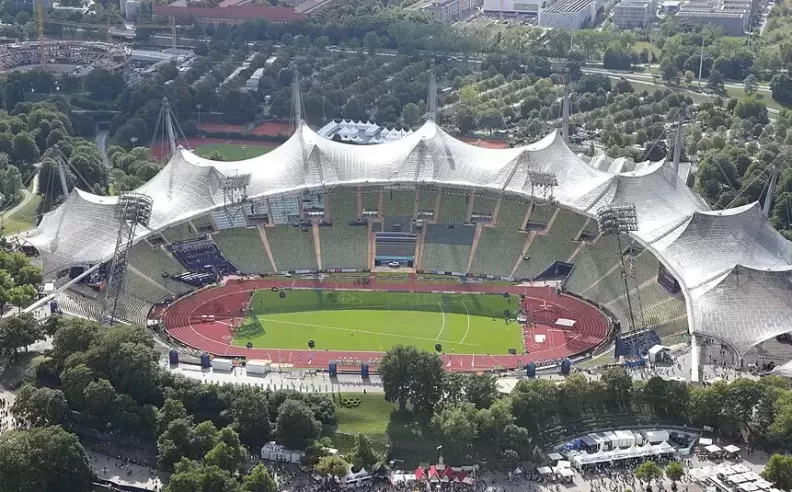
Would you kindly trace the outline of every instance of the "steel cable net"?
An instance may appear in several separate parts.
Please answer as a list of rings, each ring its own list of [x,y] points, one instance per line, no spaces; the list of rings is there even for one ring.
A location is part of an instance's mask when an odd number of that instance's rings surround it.
[[[256,199],[314,189],[330,189],[337,186],[380,185],[433,185],[471,189],[532,199],[544,199],[534,180],[539,172],[554,176],[558,184],[552,187],[553,203],[594,219],[601,208],[634,204],[637,218],[629,234],[657,257],[683,286],[692,331],[716,336],[728,342],[733,333],[745,326],[754,326],[759,339],[792,330],[792,316],[766,325],[753,312],[732,313],[733,321],[724,322],[701,313],[718,291],[716,279],[737,267],[783,270],[792,268],[791,245],[768,225],[759,235],[748,233],[750,225],[767,224],[753,206],[714,212],[677,177],[670,163],[655,163],[635,172],[615,174],[593,168],[576,156],[556,132],[531,145],[507,149],[486,149],[469,145],[448,135],[432,121],[427,121],[420,129],[402,139],[377,145],[348,145],[320,137],[303,123],[289,140],[265,155],[239,162],[213,162],[180,148],[160,173],[136,191],[155,198],[151,210],[150,229],[155,232],[225,206],[222,178],[248,174],[247,198]],[[112,213],[117,198],[101,197],[75,190],[61,207],[47,214],[37,229],[29,234],[28,241],[40,250],[49,274],[74,264],[93,264],[111,259],[119,227]],[[716,244],[728,231],[736,231],[741,239],[718,258],[711,254]],[[753,284],[772,293],[777,278],[757,276]],[[777,296],[774,301],[792,305],[792,297]],[[138,227],[134,242],[150,233]],[[734,339],[738,350],[744,350],[744,344]],[[707,221],[707,227],[690,228]]]

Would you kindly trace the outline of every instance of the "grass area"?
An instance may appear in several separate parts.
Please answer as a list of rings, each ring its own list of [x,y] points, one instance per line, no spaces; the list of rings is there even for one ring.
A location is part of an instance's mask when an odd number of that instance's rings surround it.
[[[258,348],[302,349],[306,347],[306,340],[313,339],[318,350],[385,351],[396,345],[412,345],[424,350],[433,351],[436,343],[442,343],[444,351],[471,354],[507,354],[510,347],[520,347],[523,343],[520,325],[503,323],[504,311],[508,310],[514,317],[519,307],[519,299],[493,295],[375,292],[311,291],[286,291],[284,299],[279,297],[279,292],[263,290],[255,293],[250,304],[251,314],[237,331],[233,344],[242,345],[251,340]]]
[[[639,54],[645,50],[653,55],[654,59],[657,60],[661,57],[661,51],[658,47],[651,43],[644,41],[639,41],[634,44],[633,48],[633,52]]]
[[[34,195],[26,204],[16,211],[3,217],[4,233],[11,234],[29,230],[35,227],[37,222],[37,209],[41,200],[41,195]]]
[[[260,144],[255,141],[250,144],[202,144],[196,149],[195,153],[202,157],[207,157],[213,152],[218,152],[222,155],[229,161],[235,161],[244,160],[260,156],[272,150],[275,147]]]
[[[337,402],[336,407],[337,425],[335,433],[353,437],[362,432],[382,446],[387,446],[389,439],[387,433],[387,429],[392,412],[396,409],[396,404],[385,401],[383,394],[365,394],[355,393],[341,396],[341,398],[360,398],[362,403],[357,407],[346,406]],[[335,396],[338,401],[338,395]]]
[[[358,407],[352,408],[336,403],[337,427],[327,430],[335,447],[342,453],[352,452],[355,436],[361,432],[366,434],[372,441],[378,452],[383,452],[390,446],[392,456],[397,456],[405,461],[401,466],[408,467],[416,466],[421,462],[428,462],[437,459],[437,444],[431,436],[423,435],[418,427],[410,423],[411,419],[402,420],[396,411],[397,405],[384,400],[384,394],[365,394],[355,393],[341,396],[345,397],[358,397],[362,400]],[[339,395],[333,396],[338,402]]]

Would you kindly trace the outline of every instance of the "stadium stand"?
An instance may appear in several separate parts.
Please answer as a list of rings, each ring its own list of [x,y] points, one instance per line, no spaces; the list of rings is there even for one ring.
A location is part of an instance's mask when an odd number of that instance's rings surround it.
[[[333,226],[319,227],[321,245],[322,267],[326,269],[343,268],[366,268],[368,259],[368,232],[367,227],[349,225],[347,221],[340,220],[333,223]]]
[[[669,335],[683,330],[679,330],[680,320],[684,324],[686,313],[685,301],[681,294],[674,295],[667,291],[663,286],[656,282],[650,281],[637,290],[631,290],[631,297],[634,317],[637,327],[644,326],[655,329],[661,335]],[[622,295],[604,306],[615,314],[625,328],[629,326],[629,309],[626,296]]]
[[[364,211],[373,212],[378,210],[379,205],[380,189],[378,188],[361,188],[360,192],[362,199],[362,206]]]
[[[477,249],[471,269],[471,273],[486,275],[488,274],[506,277],[510,276],[516,262],[521,254],[527,235],[519,230],[521,226],[527,209],[525,203],[510,201],[505,199],[501,201],[496,227],[486,227],[482,230]]]
[[[516,278],[530,279],[544,270],[556,261],[567,261],[579,245],[575,240],[586,221],[586,217],[564,209],[560,209],[545,236],[537,232],[526,254],[529,259],[521,262],[515,274]],[[539,209],[543,215],[545,207],[536,207],[532,213],[529,222],[533,217],[534,213]]]
[[[193,240],[185,241],[178,243],[173,243],[167,247],[179,261],[189,270],[193,272],[210,271],[214,269],[232,272],[237,269],[225,258],[217,247],[210,239],[202,238]]]
[[[438,192],[436,188],[425,186],[418,189],[419,197],[419,206],[418,210],[419,214],[424,213],[428,213],[433,214],[436,202]]]
[[[398,190],[385,190],[383,205],[384,210],[382,211],[383,215],[413,216],[415,203],[415,191],[413,190],[406,191]]]
[[[310,228],[305,231],[299,227],[289,226],[277,226],[266,230],[268,239],[277,271],[283,271],[309,269],[317,269],[316,257],[313,238]]]
[[[159,247],[152,247],[146,241],[142,241],[132,247],[129,253],[129,265],[135,268],[148,278],[157,283],[170,292],[176,294],[187,292],[190,289],[189,286],[179,281],[163,276],[164,273],[170,276],[178,275],[184,272],[185,268],[165,251]]]
[[[618,259],[616,239],[610,236],[599,236],[591,243],[583,244],[578,253],[571,261],[575,265],[570,276],[565,284],[566,288],[572,292],[581,295],[599,279],[607,274],[618,265]],[[595,300],[592,296],[588,298]]]
[[[123,293],[119,296],[118,310],[116,316],[132,323],[145,325],[146,318],[149,311],[153,304],[165,298],[173,296],[172,294],[162,287],[145,279],[136,272],[134,268],[128,268],[125,274]]]
[[[429,224],[426,231],[422,269],[436,271],[465,272],[467,267],[471,251],[475,228],[468,226],[449,227],[444,224]]]
[[[354,189],[348,188],[336,188],[331,195],[326,195],[326,199],[329,203],[330,213],[330,217],[333,222],[348,222],[357,220],[357,193]]]
[[[188,222],[185,222],[165,229],[162,233],[162,235],[168,242],[172,243],[184,241],[192,239],[198,236],[197,235]]]
[[[330,195],[330,203],[332,219],[332,226],[323,226],[319,228],[322,264],[322,268],[366,268],[368,261],[368,227],[349,224],[356,220],[356,194],[352,189],[347,192]]]
[[[476,192],[474,199],[473,214],[484,215],[493,215],[497,202],[497,197],[488,195],[481,193]]]
[[[227,259],[243,274],[268,273],[275,271],[265,251],[258,228],[235,228],[221,230],[213,235],[213,240]]]
[[[99,319],[101,315],[101,307],[97,298],[85,295],[70,288],[62,292],[57,298],[60,309],[65,312],[76,316],[91,319]]]
[[[462,223],[467,221],[467,212],[469,200],[469,194],[463,191],[450,191],[444,191],[442,195],[438,217],[434,220],[439,223]]]
[[[528,221],[531,222],[541,223],[545,223],[549,222],[555,212],[556,208],[555,206],[548,204],[544,204],[533,202],[532,209]]]

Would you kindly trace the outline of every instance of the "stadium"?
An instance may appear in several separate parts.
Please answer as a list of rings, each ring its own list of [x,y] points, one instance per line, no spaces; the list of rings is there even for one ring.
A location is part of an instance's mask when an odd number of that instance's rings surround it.
[[[130,59],[131,51],[127,46],[90,41],[35,41],[29,42],[8,44],[0,47],[0,70],[5,72],[35,69],[45,64],[48,70],[78,76],[82,76],[94,68],[103,68],[109,70],[115,70],[120,68]],[[42,52],[46,62],[42,64]]]
[[[266,359],[302,367],[320,367],[329,361],[374,362],[388,346],[401,343],[442,351],[448,369],[466,371],[558,362],[558,358],[584,356],[609,345],[615,332],[625,353],[639,353],[664,339],[688,333],[722,341],[741,358],[762,342],[792,330],[792,247],[767,222],[758,204],[714,212],[678,178],[670,162],[654,163],[632,173],[614,174],[591,167],[572,152],[557,132],[529,146],[486,150],[454,139],[430,119],[416,132],[396,141],[364,147],[327,140],[302,123],[288,141],[265,155],[239,162],[215,162],[179,147],[162,171],[135,192],[151,197],[150,220],[135,229],[115,317],[139,324],[160,320],[171,341],[217,355]],[[46,276],[57,279],[57,303],[63,311],[92,318],[101,317],[103,271],[119,245],[118,197],[97,196],[75,189],[60,207],[46,215],[25,240],[39,253]],[[599,233],[597,213],[634,205],[636,223],[627,237]]]

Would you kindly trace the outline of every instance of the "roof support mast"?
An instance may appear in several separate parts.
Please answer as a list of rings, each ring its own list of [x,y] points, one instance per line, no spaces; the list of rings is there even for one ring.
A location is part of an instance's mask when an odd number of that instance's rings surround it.
[[[682,148],[684,144],[684,131],[683,124],[685,119],[686,109],[683,105],[679,112],[679,119],[676,132],[673,156],[673,166],[674,174],[678,176],[679,174],[680,161]]]
[[[173,122],[172,118],[171,109],[167,98],[163,97],[163,103],[165,123],[166,131],[167,131],[170,155],[175,155],[176,151],[176,139],[173,126]]]
[[[432,121],[436,120],[438,109],[437,92],[437,81],[433,66],[429,72],[429,80],[427,92],[427,97],[426,101],[427,105],[427,111],[425,118]]]
[[[772,201],[776,190],[777,183],[777,179],[781,168],[777,165],[775,165],[773,170],[765,199],[762,210],[765,217],[769,218],[771,210]]]
[[[569,130],[570,108],[570,91],[569,82],[568,80],[564,87],[564,92],[562,108],[562,136],[565,143],[569,144]]]
[[[61,186],[64,197],[69,197],[69,191],[66,178],[65,169],[66,164],[64,157],[59,153],[58,157],[56,160],[58,168],[59,175],[60,181]]]

